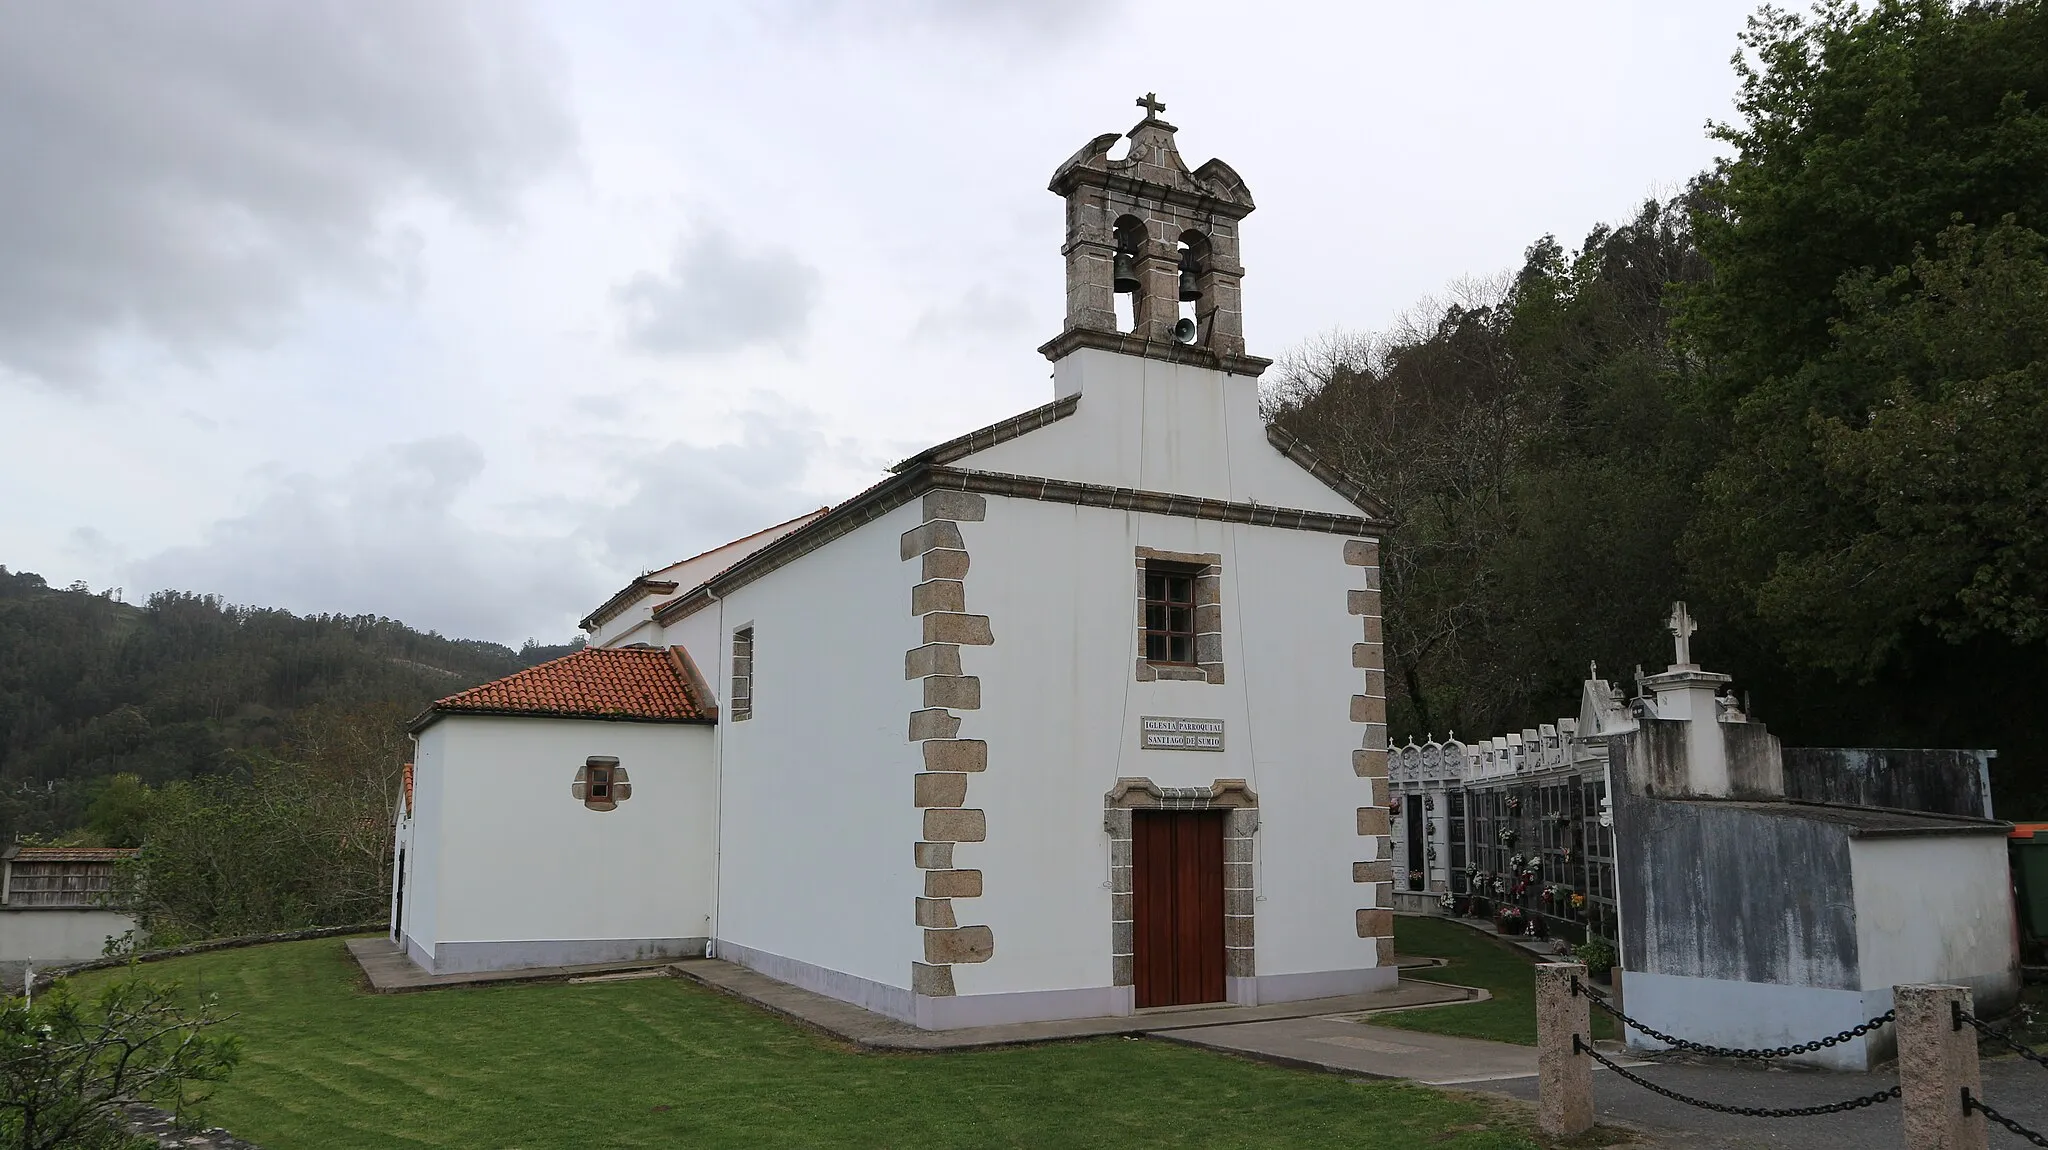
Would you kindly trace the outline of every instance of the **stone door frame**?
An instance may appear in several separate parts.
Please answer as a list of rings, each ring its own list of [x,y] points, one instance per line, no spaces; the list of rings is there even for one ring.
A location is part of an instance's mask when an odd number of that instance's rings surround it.
[[[1254,917],[1255,881],[1252,837],[1259,825],[1257,798],[1244,779],[1217,779],[1208,787],[1162,788],[1146,777],[1122,778],[1105,795],[1104,829],[1110,835],[1111,946],[1113,985],[1135,995],[1135,908],[1133,850],[1133,812],[1137,810],[1195,811],[1224,809],[1224,914],[1225,980],[1227,1001],[1240,1001],[1240,979],[1249,980],[1255,975]]]

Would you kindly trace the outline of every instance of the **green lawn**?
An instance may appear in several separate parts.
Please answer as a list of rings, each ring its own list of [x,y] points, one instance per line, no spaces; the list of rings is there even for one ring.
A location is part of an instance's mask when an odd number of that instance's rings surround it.
[[[1521,1114],[1498,1103],[1393,1082],[1365,1082],[1268,1066],[1169,1043],[1118,1038],[961,1054],[883,1055],[858,1053],[714,992],[677,980],[478,987],[379,997],[358,989],[359,975],[338,938],[224,951],[148,965],[145,973],[219,995],[245,1043],[243,1063],[210,1103],[204,1117],[272,1150],[433,1147],[473,1150],[675,1146],[1022,1147],[1156,1146],[1505,1148],[1538,1146]],[[115,974],[80,977],[81,989]]]
[[[1450,961],[1447,967],[1408,971],[1412,977],[1486,989],[1494,996],[1489,1002],[1373,1016],[1374,1025],[1529,1045],[1537,1042],[1534,985],[1535,957],[1520,948],[1469,927],[1438,918],[1402,916],[1395,920],[1396,947],[1403,956],[1444,958]],[[1595,1038],[1614,1038],[1618,1035],[1610,1019],[1595,1010],[1592,1018]]]

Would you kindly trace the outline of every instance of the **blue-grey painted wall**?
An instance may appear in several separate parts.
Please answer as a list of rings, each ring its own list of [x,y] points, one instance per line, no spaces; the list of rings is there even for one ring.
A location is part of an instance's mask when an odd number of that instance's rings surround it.
[[[1614,775],[1616,848],[1624,969],[1678,976],[1854,990],[1859,987],[1853,883],[1846,830],[1839,825],[1761,810],[1752,804],[1661,799],[1684,777],[1684,724],[1645,718],[1641,730],[1610,740],[1610,765]]]

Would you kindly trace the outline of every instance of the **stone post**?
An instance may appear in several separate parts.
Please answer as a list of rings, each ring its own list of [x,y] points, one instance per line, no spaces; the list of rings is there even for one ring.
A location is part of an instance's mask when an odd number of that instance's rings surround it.
[[[1591,1032],[1588,1001],[1584,993],[1573,993],[1573,980],[1585,984],[1587,967],[1576,963],[1547,963],[1536,966],[1538,1037],[1539,1127],[1544,1134],[1554,1137],[1571,1137],[1587,1131],[1594,1123],[1590,1057],[1574,1049],[1574,1035],[1590,1044]]]
[[[1963,1112],[1962,1090],[1981,1097],[1976,1030],[1955,1024],[1955,1007],[1971,1012],[1973,995],[1967,987],[1944,985],[1895,986],[1894,1001],[1904,1145],[1912,1150],[1984,1150],[1987,1146],[1986,1120],[1978,1112]]]

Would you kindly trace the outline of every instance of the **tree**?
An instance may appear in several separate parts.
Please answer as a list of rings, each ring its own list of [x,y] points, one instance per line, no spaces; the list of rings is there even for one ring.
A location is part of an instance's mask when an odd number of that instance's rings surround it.
[[[2028,237],[2048,227],[2048,12],[2040,1],[1954,5],[1936,0],[1890,0],[1869,11],[1829,1],[1808,18],[1765,9],[1744,37],[1757,62],[1742,65],[1741,122],[1715,132],[1737,150],[1701,188],[1694,223],[1713,272],[1686,295],[1683,322],[1694,352],[1714,369],[1698,376],[1694,401],[1724,445],[1683,548],[1691,580],[1729,614],[1754,620],[1758,637],[1796,660],[1866,682],[1932,638],[1953,643],[1987,630],[2017,644],[2037,641],[2023,571],[2030,546],[2004,547],[1990,538],[2027,505],[2028,477],[1993,457],[2026,441],[2041,300],[2027,298],[2041,251]],[[1989,494],[1997,510],[1959,523],[1943,514]],[[1884,498],[1884,488],[1934,487],[1929,498]],[[1949,337],[1974,341],[1961,355],[1936,346]],[[1944,432],[1939,420],[1967,416],[1968,428]]]
[[[179,986],[130,978],[110,984],[89,1002],[79,1002],[61,982],[30,1005],[16,998],[0,1007],[0,1143],[21,1150],[113,1150],[134,1145],[122,1126],[122,1105],[132,1102],[153,1102],[181,1115],[197,1100],[194,1084],[223,1081],[239,1060],[238,1040],[211,1033],[225,1018],[210,997],[188,1010]]]

